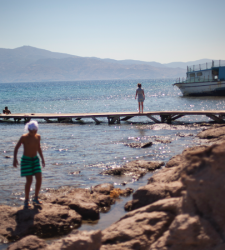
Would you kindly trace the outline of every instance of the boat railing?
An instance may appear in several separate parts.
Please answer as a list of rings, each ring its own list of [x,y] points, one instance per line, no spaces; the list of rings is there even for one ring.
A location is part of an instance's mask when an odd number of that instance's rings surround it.
[[[225,60],[212,60],[214,61],[203,63],[205,64],[200,64],[191,66],[187,66],[187,72],[192,72],[202,70],[210,69],[214,67],[218,67],[225,66]]]
[[[211,82],[216,81],[219,79],[210,78],[212,77],[203,78],[199,78],[197,77],[188,79],[183,77],[184,78],[177,78],[174,84],[179,83],[196,83],[207,82]]]

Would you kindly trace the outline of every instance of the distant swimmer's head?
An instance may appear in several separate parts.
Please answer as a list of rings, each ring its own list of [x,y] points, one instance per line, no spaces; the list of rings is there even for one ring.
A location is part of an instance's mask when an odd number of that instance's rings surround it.
[[[141,86],[141,82],[140,84],[139,82],[137,86],[140,88],[141,88],[142,84]]]
[[[7,108],[9,107],[5,107],[5,110],[9,109]]]
[[[31,131],[37,131],[38,129],[38,122],[36,121],[31,121],[25,125],[25,131],[28,131],[26,130]]]

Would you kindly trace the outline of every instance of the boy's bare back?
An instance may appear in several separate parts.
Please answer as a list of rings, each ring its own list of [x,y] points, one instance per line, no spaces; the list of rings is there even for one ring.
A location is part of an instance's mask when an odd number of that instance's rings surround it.
[[[20,139],[21,145],[22,143],[24,147],[24,151],[23,155],[30,157],[35,157],[39,151],[40,147],[40,134],[30,135],[30,133],[26,133],[28,134],[24,134]]]

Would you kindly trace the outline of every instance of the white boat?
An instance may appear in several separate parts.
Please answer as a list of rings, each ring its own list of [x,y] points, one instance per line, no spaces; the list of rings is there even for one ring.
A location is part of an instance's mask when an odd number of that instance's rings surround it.
[[[213,95],[216,96],[225,96],[225,60],[219,60],[217,61],[213,61],[208,63],[196,65],[194,65],[191,67],[187,67],[186,79],[177,79],[175,84],[174,85],[178,87],[181,91],[184,96],[203,96],[201,95],[209,96]]]

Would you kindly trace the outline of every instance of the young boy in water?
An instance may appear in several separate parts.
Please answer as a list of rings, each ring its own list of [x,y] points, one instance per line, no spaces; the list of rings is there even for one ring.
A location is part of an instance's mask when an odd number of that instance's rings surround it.
[[[41,137],[38,133],[37,135],[38,125],[37,121],[31,121],[25,125],[25,130],[28,130],[28,133],[22,135],[14,149],[14,154],[13,167],[17,167],[18,163],[17,158],[17,153],[19,148],[23,143],[24,150],[23,155],[21,159],[21,177],[25,176],[26,178],[25,191],[25,202],[24,204],[25,208],[29,208],[31,206],[29,203],[29,197],[30,189],[32,182],[33,179],[33,175],[35,175],[36,181],[35,192],[35,196],[33,200],[33,203],[38,204],[42,204],[42,202],[38,199],[38,195],[41,187],[42,179],[42,173],[39,159],[37,155],[38,152],[40,156],[42,161],[42,166],[45,167],[45,163],[40,144]]]

